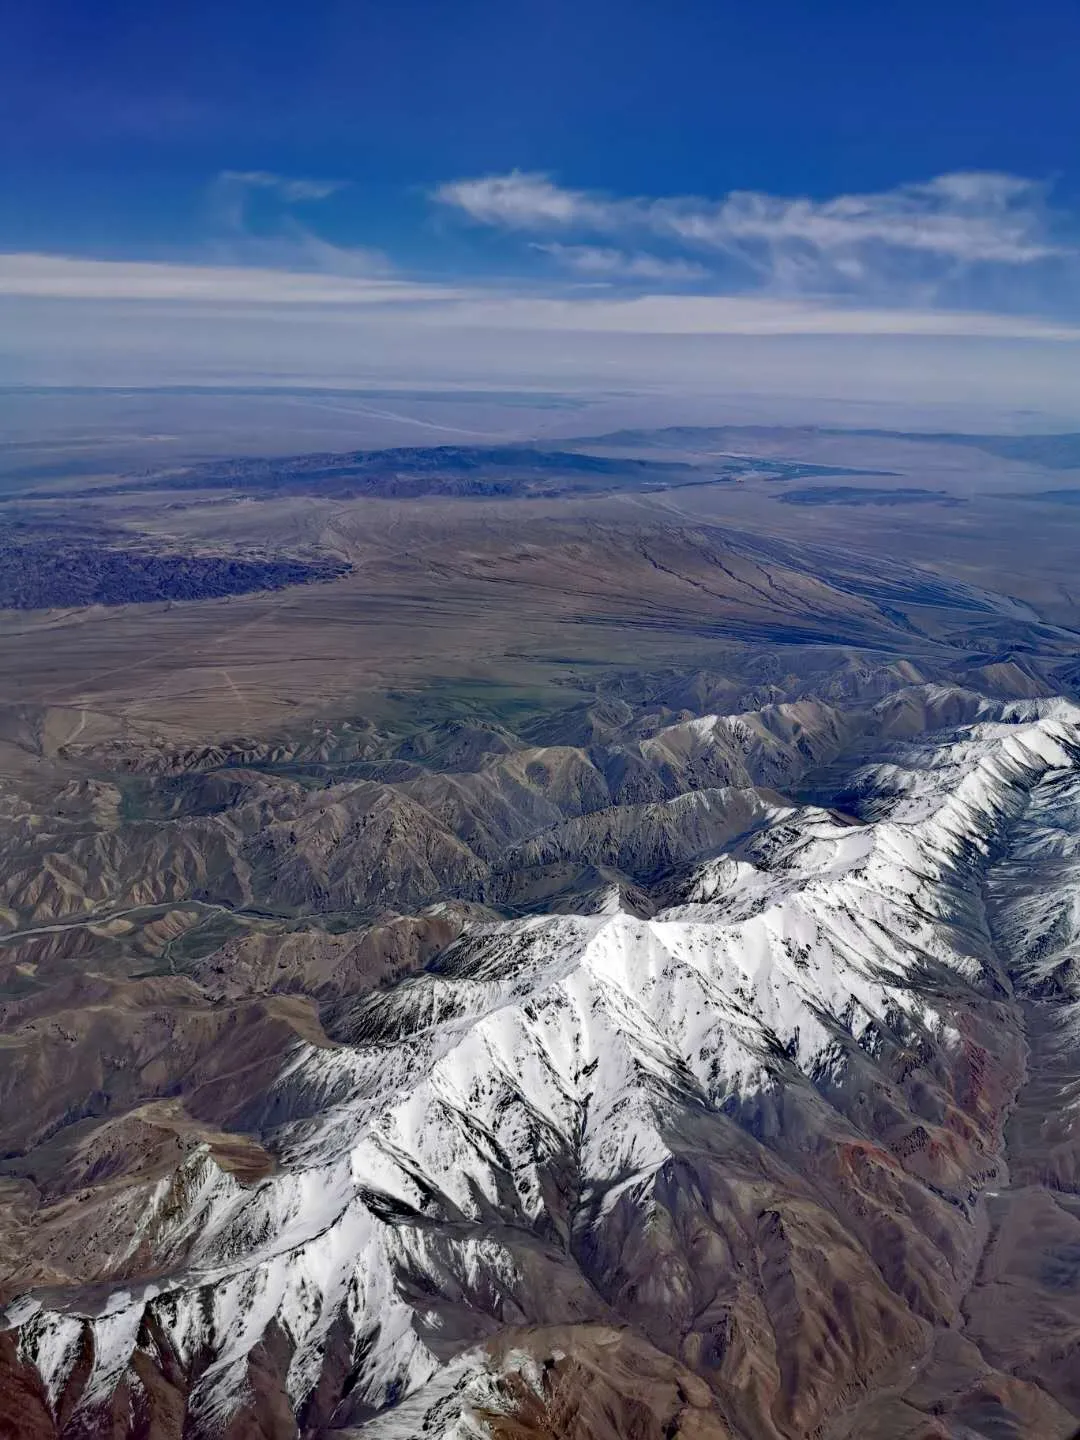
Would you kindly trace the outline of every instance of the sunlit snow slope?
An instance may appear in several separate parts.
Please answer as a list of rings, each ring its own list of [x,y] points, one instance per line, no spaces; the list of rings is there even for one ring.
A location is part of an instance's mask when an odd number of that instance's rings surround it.
[[[630,914],[618,889],[598,912],[473,924],[422,973],[357,1000],[332,1044],[300,1044],[244,1126],[279,1158],[275,1174],[244,1185],[199,1148],[178,1176],[140,1193],[137,1231],[113,1270],[158,1276],[135,1287],[27,1296],[8,1309],[28,1386],[40,1384],[64,1434],[168,1434],[167,1413],[187,1416],[185,1435],[284,1435],[356,1427],[376,1437],[493,1435],[514,1414],[526,1434],[583,1434],[557,1418],[559,1385],[599,1408],[588,1432],[659,1434],[809,1437],[939,1362],[942,1335],[961,1331],[988,1234],[984,1191],[1007,1187],[1003,1130],[1028,1073],[1028,1023],[1015,986],[1023,968],[1034,998],[1050,976],[1071,996],[1061,962],[1080,930],[1072,876],[1080,873],[1080,709],[1062,701],[982,704],[982,719],[868,756],[845,781],[845,814],[758,791],[723,854],[661,877]],[[1075,1409],[1055,1380],[1030,1373],[998,1385],[1017,1434],[1066,1435]],[[967,1367],[988,1385],[1008,1367],[988,1349]],[[1043,894],[1044,848],[1069,899]],[[727,725],[695,720],[697,745]]]

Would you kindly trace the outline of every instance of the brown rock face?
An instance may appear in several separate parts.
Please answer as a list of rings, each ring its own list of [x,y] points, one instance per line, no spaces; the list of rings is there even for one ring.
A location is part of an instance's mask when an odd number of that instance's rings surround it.
[[[495,1440],[660,1440],[732,1440],[732,1435],[718,1410],[712,1393],[700,1378],[630,1331],[584,1326],[571,1329],[547,1329],[505,1334],[484,1360],[490,1365],[502,1367],[495,1385],[499,1410],[478,1405],[473,1415]],[[531,1362],[529,1380],[505,1366],[511,1348]]]

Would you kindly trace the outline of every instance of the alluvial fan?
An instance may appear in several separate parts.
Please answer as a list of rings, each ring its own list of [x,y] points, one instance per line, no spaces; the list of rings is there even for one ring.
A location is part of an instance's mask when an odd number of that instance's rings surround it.
[[[244,1175],[204,1142],[164,1179],[116,1186],[126,1222],[100,1284],[29,1292],[7,1307],[2,1393],[12,1435],[273,1437],[347,1431],[372,1436],[726,1437],[1068,1435],[1080,1411],[1080,1109],[1080,904],[1080,709],[1065,701],[971,702],[954,727],[905,741],[891,701],[892,738],[847,767],[830,809],[752,785],[702,785],[667,803],[623,807],[598,837],[594,816],[564,820],[519,847],[522,872],[584,855],[597,882],[577,907],[501,920],[479,910],[420,970],[340,1005],[332,1032],[298,1038],[269,1084],[227,1121],[273,1156],[271,1173]],[[625,852],[661,823],[701,834],[697,847],[627,884]],[[706,716],[649,743],[703,756],[740,736],[732,720]],[[1018,1343],[999,1313],[1017,1266],[1037,1278]],[[761,738],[745,721],[744,753]]]

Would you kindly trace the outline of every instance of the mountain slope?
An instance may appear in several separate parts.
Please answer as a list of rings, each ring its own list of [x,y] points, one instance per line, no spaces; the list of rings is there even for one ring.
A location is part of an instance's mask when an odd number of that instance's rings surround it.
[[[1025,1088],[1038,1083],[1043,1115],[1078,1085],[1056,1026],[1073,1002],[1074,911],[1043,894],[1037,877],[1050,854],[1068,891],[1080,770],[1080,709],[1060,700],[1000,704],[933,690],[882,702],[871,738],[881,753],[846,766],[844,815],[784,798],[777,787],[798,775],[791,728],[821,769],[854,741],[872,744],[866,718],[840,710],[801,716],[704,718],[671,727],[632,749],[660,795],[568,816],[506,849],[506,826],[485,825],[494,876],[561,864],[593,867],[589,904],[504,920],[473,911],[453,920],[445,946],[384,988],[335,1003],[329,1033],[289,1012],[294,1034],[275,1070],[250,1087],[202,1088],[185,1101],[192,1142],[178,1166],[117,1181],[111,1240],[91,1284],[13,1301],[5,1378],[28,1419],[20,1433],[281,1436],[351,1427],[371,1436],[620,1434],[755,1437],[902,1433],[890,1404],[959,1436],[981,1405],[1001,1434],[1066,1436],[1080,1412],[1064,1342],[1074,1290],[1021,1354],[994,1332],[995,1285],[1006,1282],[1015,1247],[995,1261],[995,1206],[1010,1189],[1006,1126],[1023,1127]],[[1057,1188],[1073,1184],[1071,1130],[1029,1141],[1028,1188],[1045,1182],[1048,1146]],[[1064,1200],[1051,1262],[1072,1263],[1071,1202]],[[269,1161],[228,1155],[228,1136],[247,1137]],[[587,1403],[607,1417],[575,1432],[568,1417]],[[951,727],[924,735],[911,706]],[[342,846],[337,819],[317,843]]]

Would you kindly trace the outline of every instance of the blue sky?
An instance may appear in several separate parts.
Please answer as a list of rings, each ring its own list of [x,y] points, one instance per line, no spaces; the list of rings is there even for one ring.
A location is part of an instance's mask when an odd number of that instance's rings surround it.
[[[321,314],[338,371],[350,352],[361,370],[385,350],[407,372],[418,352],[472,344],[476,371],[504,365],[510,334],[662,335],[947,336],[1046,350],[1044,366],[1074,366],[1080,314],[1080,9],[1074,3],[835,3],[596,0],[303,3],[192,0],[173,6],[48,1],[4,7],[0,76],[0,278],[0,375],[39,377],[47,345],[91,364],[95,322],[114,364],[164,323],[190,326],[197,305],[233,306],[236,373],[245,369],[235,342],[247,325],[264,351],[272,311],[286,328]],[[209,331],[226,320],[203,313]]]

